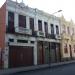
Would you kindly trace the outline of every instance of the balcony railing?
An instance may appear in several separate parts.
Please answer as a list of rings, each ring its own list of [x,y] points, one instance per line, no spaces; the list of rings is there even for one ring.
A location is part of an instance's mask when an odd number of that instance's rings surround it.
[[[71,39],[73,41],[75,41],[75,34],[72,34]]]
[[[15,32],[15,28],[13,27],[6,26],[6,33],[14,33]]]
[[[55,34],[50,34],[50,38],[52,39],[56,39]]]
[[[62,39],[67,39],[67,40],[71,39],[70,35],[65,33],[62,33],[61,35]]]
[[[24,34],[32,35],[32,30],[27,28],[21,27],[15,27],[15,32],[19,33]]]
[[[45,33],[45,37],[48,38],[50,38],[50,34],[49,33]]]

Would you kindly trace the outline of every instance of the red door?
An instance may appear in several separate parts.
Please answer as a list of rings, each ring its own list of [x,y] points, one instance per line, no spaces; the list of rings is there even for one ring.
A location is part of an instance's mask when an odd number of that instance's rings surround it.
[[[39,62],[40,64],[44,64],[44,55],[42,47],[40,50],[39,48]]]
[[[70,53],[70,57],[72,60],[72,52],[71,45],[69,45]]]
[[[15,67],[20,67],[29,66],[33,65],[33,47],[24,47],[14,46],[10,46],[9,49],[9,66],[10,68]]]
[[[43,42],[38,42],[38,64],[44,64],[44,53],[43,46]]]

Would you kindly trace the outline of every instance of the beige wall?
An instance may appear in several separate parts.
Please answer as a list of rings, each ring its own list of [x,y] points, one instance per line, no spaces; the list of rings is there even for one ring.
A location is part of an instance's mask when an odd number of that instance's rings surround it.
[[[71,34],[73,33],[73,29],[72,29],[73,27],[75,32],[75,26],[72,20],[70,21],[66,21],[64,17],[62,15],[61,20],[61,46],[62,58],[70,57],[70,50],[69,45],[71,45],[72,58],[73,57],[75,57],[74,46],[73,46],[75,43],[75,35],[74,37],[75,34]],[[65,53],[64,50],[64,46],[66,42],[67,45],[68,53]],[[67,27],[71,28],[70,29],[70,34],[68,34]],[[65,32],[63,32],[64,28],[63,30],[63,24],[65,27]],[[72,40],[72,38],[73,38],[73,39]]]

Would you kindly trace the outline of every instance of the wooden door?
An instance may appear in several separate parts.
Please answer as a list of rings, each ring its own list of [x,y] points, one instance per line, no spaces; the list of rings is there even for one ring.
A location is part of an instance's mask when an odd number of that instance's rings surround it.
[[[60,44],[56,43],[56,61],[59,62],[61,61],[61,55],[60,48]]]
[[[9,66],[10,68],[15,67],[20,67],[29,66],[33,65],[33,47],[24,47],[14,46],[10,46],[9,49]]]
[[[44,64],[44,53],[43,46],[43,42],[39,42],[38,45],[38,64]]]
[[[56,61],[56,47],[55,43],[50,43],[50,61],[53,63],[57,62]]]
[[[70,57],[72,60],[72,52],[71,45],[69,45],[70,53]]]

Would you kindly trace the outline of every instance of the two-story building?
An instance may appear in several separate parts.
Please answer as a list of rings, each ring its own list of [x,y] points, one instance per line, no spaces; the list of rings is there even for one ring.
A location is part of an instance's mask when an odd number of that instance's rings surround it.
[[[61,51],[62,55],[61,53],[62,57],[61,57],[63,61],[66,60],[70,60],[75,59],[75,50],[74,52],[75,48],[75,42],[74,44],[75,40],[74,41],[75,37],[75,25],[72,20],[70,21],[66,21],[63,15],[61,18],[61,49],[62,53]]]
[[[6,68],[20,67],[36,65],[43,64],[47,64],[52,63],[59,62],[61,61],[61,57],[60,42],[61,39],[60,34],[61,33],[60,28],[60,22],[59,18],[49,14],[40,10],[31,8],[27,6],[23,3],[22,2],[20,3],[15,2],[11,0],[7,0],[4,4],[0,9],[0,51],[1,49],[0,53],[1,57],[0,61],[1,59],[0,65],[1,63],[1,67]]]

